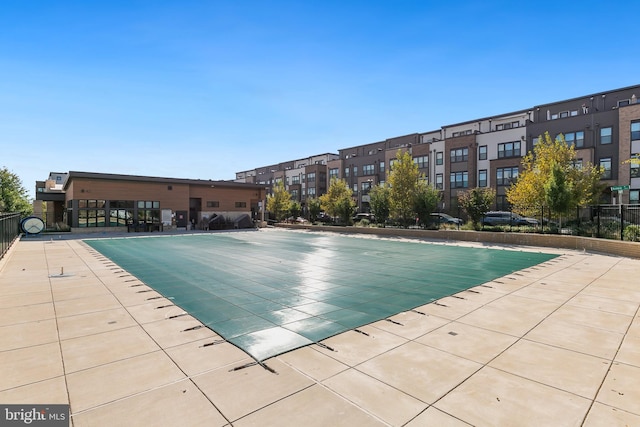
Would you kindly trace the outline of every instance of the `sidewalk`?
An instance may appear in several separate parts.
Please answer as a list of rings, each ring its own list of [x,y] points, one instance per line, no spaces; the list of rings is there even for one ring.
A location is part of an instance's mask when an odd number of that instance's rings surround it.
[[[325,346],[313,345],[265,361],[267,370],[194,319],[79,240],[21,240],[0,263],[0,403],[71,404],[73,426],[153,425],[260,426],[388,426],[510,426],[611,426],[640,425],[640,260],[568,251],[558,258],[411,311],[324,340]]]

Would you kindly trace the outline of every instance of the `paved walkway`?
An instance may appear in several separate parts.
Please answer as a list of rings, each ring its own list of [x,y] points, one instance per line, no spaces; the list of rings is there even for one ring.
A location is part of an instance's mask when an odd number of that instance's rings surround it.
[[[267,360],[264,367],[224,340],[79,240],[21,240],[0,263],[0,403],[70,403],[73,426],[199,426],[469,426],[640,426],[640,260],[566,251],[561,257],[396,316],[325,340],[325,346],[313,345]]]

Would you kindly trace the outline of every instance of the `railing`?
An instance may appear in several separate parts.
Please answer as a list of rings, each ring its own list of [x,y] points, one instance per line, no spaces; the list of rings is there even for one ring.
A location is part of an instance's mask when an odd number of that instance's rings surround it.
[[[10,247],[13,242],[17,239],[20,233],[20,213],[0,213],[0,259],[3,257]]]

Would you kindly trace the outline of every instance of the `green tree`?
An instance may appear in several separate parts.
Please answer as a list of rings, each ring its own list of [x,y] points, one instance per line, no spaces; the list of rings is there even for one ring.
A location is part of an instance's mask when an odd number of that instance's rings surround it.
[[[425,180],[420,180],[417,185],[414,203],[414,210],[419,220],[419,224],[423,227],[427,226],[431,213],[435,211],[438,202],[440,198],[440,192],[434,186],[427,184]]]
[[[567,171],[563,170],[561,166],[554,163],[551,168],[551,174],[544,187],[545,193],[545,202],[552,212],[558,213],[561,219],[562,215],[567,213],[572,204],[572,200],[573,196],[570,182],[567,182]]]
[[[545,186],[551,177],[554,164],[561,170],[565,172],[566,186],[570,189],[569,208],[596,202],[600,195],[603,187],[600,181],[602,174],[601,168],[588,163],[580,167],[574,166],[576,157],[574,145],[567,145],[562,134],[553,140],[547,131],[539,140],[533,151],[528,153],[522,160],[518,180],[507,189],[506,196],[514,211],[524,215],[531,215],[547,202]]]
[[[27,191],[23,186],[19,177],[5,166],[0,171],[0,212],[19,212],[23,216],[29,216],[33,211],[32,205],[30,204]]]
[[[349,187],[346,181],[335,178],[331,180],[328,192],[320,196],[321,208],[332,217],[339,217],[342,223],[347,224],[350,222],[351,216],[355,208],[355,203],[352,197],[352,191]]]
[[[311,198],[307,200],[307,206],[309,214],[309,220],[312,222],[318,221],[317,220],[322,209],[320,200],[317,198]]]
[[[273,194],[267,196],[267,209],[272,213],[277,221],[281,221],[286,218],[287,214],[289,213],[290,199],[290,194],[286,190],[283,182],[279,180],[276,184],[273,189]]]
[[[288,216],[293,217],[295,221],[297,218],[301,216],[302,208],[300,203],[296,201],[290,201],[289,206],[288,212]]]
[[[409,152],[398,150],[396,154],[396,160],[392,165],[388,180],[391,188],[390,198],[391,214],[398,219],[401,225],[406,227],[415,222],[415,200],[420,180],[424,177],[419,171],[418,165],[414,163],[411,155]]]
[[[495,191],[491,188],[485,188],[477,187],[458,194],[458,201],[459,205],[467,214],[474,228],[478,229],[483,216],[489,211],[495,200]]]
[[[390,215],[390,187],[384,184],[380,184],[373,187],[372,188],[369,193],[370,199],[369,203],[371,212],[374,216],[377,223],[385,224]]]

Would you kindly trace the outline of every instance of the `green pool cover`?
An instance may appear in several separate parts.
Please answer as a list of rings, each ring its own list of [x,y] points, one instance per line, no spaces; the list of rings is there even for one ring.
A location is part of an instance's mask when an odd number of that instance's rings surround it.
[[[167,298],[224,338],[260,361],[309,344],[316,343],[336,334],[406,311],[517,271],[553,259],[555,255],[522,251],[471,248],[411,241],[352,237],[336,234],[270,230],[169,236],[84,240],[91,246]]]

